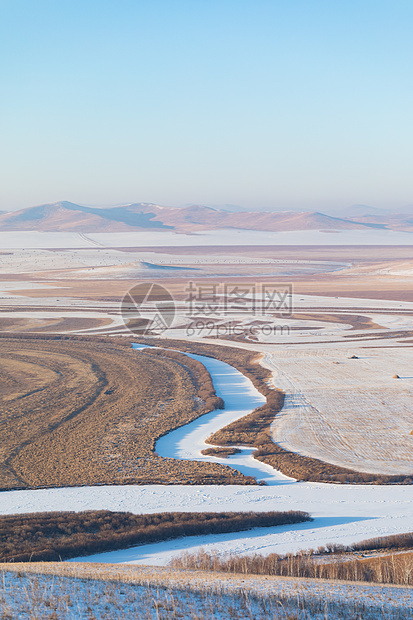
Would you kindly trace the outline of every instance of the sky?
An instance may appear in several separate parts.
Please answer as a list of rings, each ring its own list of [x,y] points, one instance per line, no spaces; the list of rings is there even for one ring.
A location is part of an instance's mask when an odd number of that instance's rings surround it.
[[[108,205],[142,201],[169,205],[230,203],[249,208],[309,210],[339,209],[357,203],[398,210],[413,204],[413,178],[411,167],[413,136],[413,2],[406,0],[207,0],[0,0],[0,209],[9,210],[62,200],[91,205]]]

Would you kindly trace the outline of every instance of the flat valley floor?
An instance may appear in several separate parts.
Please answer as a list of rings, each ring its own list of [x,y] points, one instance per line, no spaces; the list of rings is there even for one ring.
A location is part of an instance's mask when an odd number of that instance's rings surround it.
[[[211,246],[176,246],[110,246],[86,236],[78,247],[59,247],[58,239],[53,247],[26,249],[11,246],[0,252],[0,327],[2,335],[37,334],[59,334],[109,337],[116,335],[131,343],[136,335],[129,330],[121,311],[121,298],[137,283],[157,283],[165,287],[176,300],[176,315],[172,326],[158,337],[241,348],[261,355],[261,364],[272,372],[271,384],[285,392],[285,406],[272,424],[272,439],[288,450],[358,471],[382,475],[413,475],[413,263],[411,246]],[[353,528],[348,538],[406,531],[409,503],[413,497],[410,488],[372,486],[365,488],[369,496],[375,491],[381,502],[389,501],[387,520],[377,528],[377,504],[371,503],[369,527]],[[321,503],[325,504],[324,514],[349,521],[360,516],[349,497],[351,485],[343,485],[343,502],[334,490],[329,507],[329,485],[320,485],[324,499],[313,504],[321,519]],[[287,304],[280,308],[263,304],[266,289],[281,291]],[[156,498],[165,497],[165,487],[153,487],[153,504],[145,493],[145,510],[152,511],[164,505]],[[20,508],[23,512],[38,504],[33,495],[21,496]],[[228,460],[198,455],[200,461],[231,466]],[[320,538],[327,542],[338,534],[331,523]],[[109,486],[106,490],[107,507],[115,510]],[[310,546],[310,541],[300,534],[299,541],[302,547]],[[280,505],[289,505],[280,488]],[[291,549],[297,546],[293,531],[290,537]],[[196,292],[196,303],[191,305],[190,290]],[[207,496],[215,494],[212,487],[203,487]],[[288,541],[284,535],[282,549],[288,551]],[[17,494],[9,506],[19,506]],[[215,294],[213,309],[207,295]],[[186,490],[179,486],[180,503]],[[266,494],[265,487],[257,487],[257,493]],[[232,491],[231,507],[237,510]],[[174,501],[168,486],[168,501]],[[341,536],[347,537],[340,523]],[[249,509],[243,500],[241,509]],[[246,495],[252,497],[253,486]],[[103,507],[102,495],[97,503]],[[303,485],[303,504],[306,496]]]

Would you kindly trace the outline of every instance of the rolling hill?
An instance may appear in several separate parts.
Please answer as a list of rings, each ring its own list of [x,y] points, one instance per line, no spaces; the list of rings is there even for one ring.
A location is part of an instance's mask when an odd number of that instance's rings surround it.
[[[0,214],[0,231],[14,231],[81,232],[85,233],[106,232],[121,232],[152,229],[185,233],[218,229],[238,229],[264,231],[336,230],[387,228],[386,222],[373,216],[370,220],[364,216],[356,220],[335,217],[318,212],[295,212],[291,211],[275,212],[235,212],[197,205],[180,208],[163,206],[147,203],[136,203],[123,206],[99,208],[82,206],[66,201],[61,201]],[[393,221],[398,230],[402,230],[403,223],[398,219]]]
[[[81,206],[67,201],[63,201],[28,208],[0,215],[0,230],[26,230],[49,231],[86,232],[120,232],[147,228],[168,229],[172,228],[159,221],[154,220],[155,213],[138,211],[129,211],[126,207],[105,208],[101,209]]]

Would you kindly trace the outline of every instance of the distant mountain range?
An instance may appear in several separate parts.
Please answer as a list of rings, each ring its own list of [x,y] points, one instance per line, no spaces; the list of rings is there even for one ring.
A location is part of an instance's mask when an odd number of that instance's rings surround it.
[[[377,209],[360,206],[353,208],[353,217],[336,217],[318,212],[306,212],[284,211],[273,212],[261,211],[234,211],[197,205],[193,205],[181,208],[162,206],[149,203],[136,203],[123,206],[102,208],[81,206],[67,201],[63,201],[23,209],[18,211],[0,213],[0,231],[15,231],[22,230],[59,232],[63,231],[88,233],[105,232],[120,232],[145,230],[174,231],[180,233],[189,233],[217,229],[237,229],[265,231],[334,230],[365,229],[384,229],[413,232],[413,215],[398,214],[383,212]]]

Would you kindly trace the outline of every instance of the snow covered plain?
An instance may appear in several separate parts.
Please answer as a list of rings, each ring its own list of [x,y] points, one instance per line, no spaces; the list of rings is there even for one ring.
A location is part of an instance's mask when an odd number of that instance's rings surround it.
[[[9,491],[0,493],[0,513],[7,514],[62,510],[92,510],[100,509],[130,511],[137,514],[167,511],[228,511],[305,510],[312,514],[315,522],[300,524],[295,526],[259,529],[246,533],[212,535],[207,537],[193,537],[89,557],[84,561],[122,562],[164,564],[172,557],[185,549],[197,549],[201,547],[210,551],[245,553],[285,552],[317,547],[332,542],[347,544],[367,538],[409,531],[413,520],[413,490],[411,486],[356,486],[297,482],[252,459],[247,451],[233,460],[223,461],[266,481],[267,486],[111,486],[49,489],[30,491]],[[240,376],[235,395],[233,388],[235,370],[230,368],[225,378],[221,362],[199,356],[211,372],[218,393],[232,408],[232,415],[244,415],[258,398],[246,379]],[[217,426],[212,415],[198,435],[199,429],[188,429],[195,434],[188,443],[181,431],[171,433],[164,444],[168,456],[204,459],[200,452],[203,434],[206,439]]]
[[[70,248],[89,247],[98,244],[78,233],[72,232],[49,232],[27,231],[2,231],[0,234],[0,246],[2,250],[7,249],[15,249],[22,248],[29,249],[36,248],[40,249],[49,248]]]
[[[413,348],[365,348],[353,347],[349,349],[326,348],[314,349],[281,349],[265,354],[265,365],[273,371],[273,383],[286,393],[285,406],[273,422],[272,431],[274,441],[286,449],[358,471],[386,474],[413,474],[413,416],[412,412],[413,394]],[[397,373],[401,379],[392,378]],[[359,359],[350,359],[354,354]]]
[[[248,245],[402,245],[413,245],[413,234],[408,232],[402,232],[374,229],[331,231],[310,230],[273,232],[269,231],[256,231],[240,229],[218,229],[184,235],[168,231],[160,232],[152,230],[143,232],[111,233],[98,233],[88,234],[87,238],[103,245],[110,245],[114,247],[129,246],[168,246],[237,245],[243,246]]]
[[[116,275],[116,268],[134,265],[136,273],[148,271],[152,272],[158,268],[163,270],[162,274],[163,278],[169,268],[189,268],[197,273],[201,267],[213,267],[212,274],[224,267],[232,266],[240,268],[263,267],[271,267],[271,275],[282,275],[332,272],[352,267],[350,262],[265,258],[267,257],[244,257],[241,250],[235,254],[222,248],[222,255],[213,254],[206,248],[195,256],[181,256],[174,253],[141,249],[134,249],[94,246],[58,249],[18,248],[1,253],[0,273],[8,274],[13,273],[20,274],[47,271],[54,278],[70,277],[70,275],[94,276],[100,273],[100,278],[105,274],[104,268],[113,268]]]
[[[0,247],[4,249],[27,248],[84,248],[92,246],[109,247],[155,247],[168,246],[181,247],[185,246],[241,245],[311,245],[413,245],[413,234],[409,232],[401,232],[388,230],[368,229],[361,230],[325,231],[311,230],[274,232],[266,231],[254,231],[239,229],[228,229],[205,231],[189,234],[179,234],[169,231],[157,231],[150,229],[145,231],[112,233],[90,233],[86,234],[71,232],[0,231]]]

